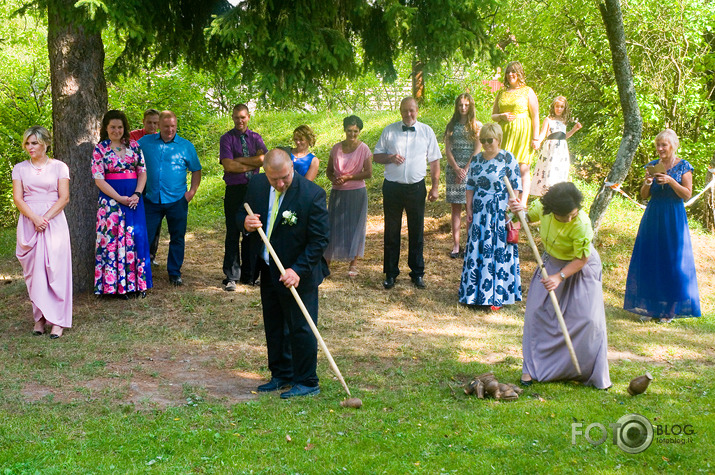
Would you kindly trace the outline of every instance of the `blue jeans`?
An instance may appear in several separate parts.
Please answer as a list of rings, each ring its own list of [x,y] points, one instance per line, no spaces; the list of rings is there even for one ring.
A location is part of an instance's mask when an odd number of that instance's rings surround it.
[[[180,277],[184,258],[185,244],[185,235],[187,227],[188,203],[184,197],[175,202],[166,204],[158,204],[152,202],[145,198],[144,202],[147,228],[149,234],[149,242],[153,241],[164,217],[166,217],[170,239],[167,261],[167,270],[170,277]]]

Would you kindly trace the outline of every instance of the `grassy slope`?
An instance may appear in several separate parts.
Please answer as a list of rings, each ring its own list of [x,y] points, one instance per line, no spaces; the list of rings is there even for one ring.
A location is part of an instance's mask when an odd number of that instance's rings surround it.
[[[206,172],[200,191],[191,205],[185,272],[187,284],[180,292],[167,286],[161,267],[155,272],[155,289],[146,300],[123,302],[82,295],[75,299],[75,327],[58,343],[29,336],[29,309],[19,267],[12,254],[13,230],[0,232],[0,326],[3,357],[0,361],[0,466],[8,473],[96,473],[157,471],[163,473],[336,473],[458,473],[469,471],[519,473],[540,471],[611,473],[616,471],[713,472],[713,405],[715,309],[712,286],[713,238],[694,231],[704,318],[679,320],[668,326],[643,324],[620,308],[629,255],[641,213],[617,197],[601,230],[600,250],[603,262],[613,388],[606,392],[566,383],[538,384],[510,404],[465,397],[460,385],[476,374],[492,370],[500,380],[515,382],[520,373],[523,302],[492,315],[456,305],[460,263],[446,258],[450,244],[448,204],[428,204],[426,221],[427,291],[416,292],[403,277],[391,293],[381,290],[381,169],[378,165],[371,183],[367,249],[358,279],[349,281],[344,263],[334,266],[334,276],[321,287],[320,329],[354,395],[361,397],[365,406],[359,411],[343,409],[336,402],[345,395],[320,354],[321,395],[307,400],[286,402],[270,395],[235,404],[222,402],[210,385],[180,383],[181,377],[159,365],[195,361],[190,371],[234,381],[238,374],[256,383],[267,375],[258,289],[244,288],[230,295],[220,289],[223,236],[220,171],[216,162],[217,138],[230,124],[226,121],[210,128],[205,143],[198,142]],[[571,444],[571,422],[610,424],[629,412],[643,414],[657,424],[693,424],[692,443],[680,445],[655,444],[638,456],[625,454],[609,441],[594,448],[582,438]],[[302,122],[311,123],[320,138],[315,152],[324,159],[331,145],[341,138],[340,116],[287,114],[257,115],[252,124],[271,146],[289,143],[292,128]],[[180,404],[165,407],[155,399],[131,399],[151,384],[166,387],[178,383]],[[365,113],[364,141],[373,146],[383,126],[397,118],[395,113]],[[625,390],[630,379],[648,369],[656,378],[644,396],[629,397]],[[526,287],[534,267],[527,247],[522,245],[522,281]],[[443,131],[446,111],[423,111],[424,121]],[[595,187],[580,183],[591,200]]]

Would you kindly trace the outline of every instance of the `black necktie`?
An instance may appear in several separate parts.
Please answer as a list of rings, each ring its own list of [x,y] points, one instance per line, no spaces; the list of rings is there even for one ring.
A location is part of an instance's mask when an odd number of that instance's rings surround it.
[[[403,125],[402,128],[403,131],[415,131],[415,127],[413,126],[409,126]]]

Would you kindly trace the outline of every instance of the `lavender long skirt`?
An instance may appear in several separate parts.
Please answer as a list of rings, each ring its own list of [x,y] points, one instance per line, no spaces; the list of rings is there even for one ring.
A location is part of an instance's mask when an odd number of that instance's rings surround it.
[[[591,246],[591,253],[587,262],[581,271],[567,278],[555,291],[582,373],[578,375],[573,365],[548,292],[540,281],[541,275],[537,268],[531,281],[527,299],[522,348],[523,352],[523,372],[530,374],[535,381],[576,380],[603,390],[611,386],[607,356],[607,338],[602,286],[602,268],[599,253]],[[542,257],[549,275],[559,272],[569,261],[559,260],[545,253]]]
[[[324,254],[325,260],[351,260],[357,256],[363,257],[365,248],[367,213],[367,194],[366,187],[353,190],[332,190],[330,195],[329,206],[330,239],[329,244]]]

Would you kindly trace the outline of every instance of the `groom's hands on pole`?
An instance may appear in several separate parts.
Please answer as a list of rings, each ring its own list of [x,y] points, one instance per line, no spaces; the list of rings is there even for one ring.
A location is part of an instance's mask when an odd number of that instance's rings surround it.
[[[260,215],[256,214],[251,214],[246,216],[244,223],[244,227],[247,232],[253,232],[262,226],[260,219]]]

